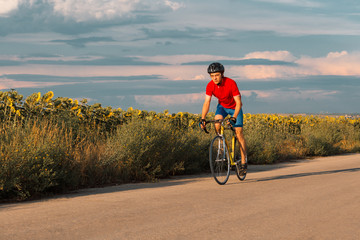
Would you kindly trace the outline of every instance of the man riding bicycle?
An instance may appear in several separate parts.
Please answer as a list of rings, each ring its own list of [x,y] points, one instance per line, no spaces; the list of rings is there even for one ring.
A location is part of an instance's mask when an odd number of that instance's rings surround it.
[[[206,95],[202,110],[201,124],[201,128],[204,128],[206,120],[205,121],[206,116],[209,111],[211,99],[213,94],[218,100],[217,109],[215,115],[215,120],[222,120],[229,115],[231,116],[230,121],[235,130],[237,138],[240,144],[241,160],[241,164],[242,174],[245,174],[247,169],[246,150],[246,142],[243,133],[243,116],[241,96],[235,81],[227,77],[224,77],[224,67],[221,63],[215,62],[208,66],[207,70],[212,80],[207,84],[206,91]],[[220,131],[220,124],[215,124],[216,131],[219,133]]]

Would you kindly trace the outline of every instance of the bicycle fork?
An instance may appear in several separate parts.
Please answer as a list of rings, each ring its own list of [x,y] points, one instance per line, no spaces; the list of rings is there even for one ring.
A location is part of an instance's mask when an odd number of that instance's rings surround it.
[[[225,149],[226,147],[224,139],[225,139],[222,135],[221,137],[221,141],[218,142],[218,146],[217,157],[215,161],[222,162],[226,161],[226,153]]]
[[[232,137],[231,142],[232,145],[231,152],[229,150],[227,147],[228,145],[227,141],[224,136],[225,135],[220,135],[222,140],[218,142],[218,149],[216,161],[222,162],[220,161],[226,161],[226,150],[231,153],[229,155],[230,159],[230,165],[233,166],[234,166],[240,162],[240,160],[235,159],[235,151],[236,151],[235,147],[236,141],[236,137],[234,136]]]

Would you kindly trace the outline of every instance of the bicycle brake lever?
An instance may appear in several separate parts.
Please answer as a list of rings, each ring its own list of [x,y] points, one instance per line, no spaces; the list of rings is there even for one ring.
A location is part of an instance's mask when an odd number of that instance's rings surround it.
[[[205,131],[205,133],[209,134],[208,129],[207,131],[206,126],[203,130]]]

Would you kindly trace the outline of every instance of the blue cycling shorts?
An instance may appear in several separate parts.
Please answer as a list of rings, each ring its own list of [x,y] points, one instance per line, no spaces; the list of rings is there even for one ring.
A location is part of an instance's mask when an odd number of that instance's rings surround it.
[[[235,109],[224,108],[222,105],[218,104],[217,109],[215,115],[222,115],[223,117],[224,118],[228,116],[228,115],[233,116]],[[234,127],[243,127],[243,111],[241,107],[239,114],[238,113],[237,119],[235,125],[232,126]]]

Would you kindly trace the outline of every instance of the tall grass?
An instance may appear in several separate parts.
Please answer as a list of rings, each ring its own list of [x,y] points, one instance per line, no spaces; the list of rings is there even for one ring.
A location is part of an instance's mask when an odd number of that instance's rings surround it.
[[[359,119],[355,120],[341,118],[326,118],[310,116],[305,118],[301,116],[297,117],[286,117],[275,115],[269,115],[259,114],[248,118],[244,127],[248,148],[248,153],[250,162],[255,164],[272,163],[294,159],[299,159],[311,156],[328,156],[343,153],[360,152],[360,124]],[[276,119],[275,124],[273,119]]]
[[[54,127],[54,124],[48,121],[29,121],[20,126],[2,124],[1,129],[2,129],[0,138],[1,142],[0,173],[0,197],[16,197],[24,199],[42,192],[65,190],[71,187],[80,176],[77,164],[72,157],[73,148],[71,131],[63,127],[58,126]]]
[[[2,124],[0,156],[0,198],[15,198],[20,200],[38,196],[45,193],[56,193],[84,187],[100,186],[106,184],[145,181],[151,181],[173,175],[206,171],[207,167],[207,146],[210,140],[209,136],[201,135],[197,130],[176,130],[173,125],[158,119],[151,121],[137,118],[125,125],[119,125],[114,131],[106,132],[82,126],[82,130],[68,128],[66,124],[51,120],[30,120],[18,125],[12,125]]]
[[[169,123],[161,121],[146,121],[140,119],[136,119],[125,126],[117,128],[116,132],[108,138],[104,154],[106,161],[109,165],[115,164],[115,168],[118,172],[114,176],[121,179],[114,180],[127,181],[130,179],[135,181],[152,180],[178,174],[198,172],[207,168],[207,162],[204,156],[207,151],[207,141],[201,141],[198,134],[194,134],[194,130],[177,130]]]

